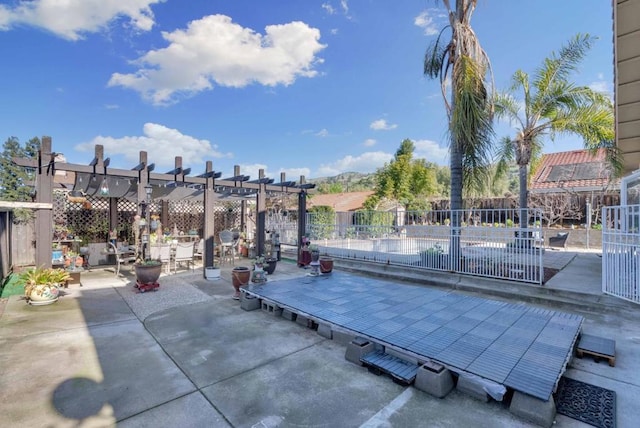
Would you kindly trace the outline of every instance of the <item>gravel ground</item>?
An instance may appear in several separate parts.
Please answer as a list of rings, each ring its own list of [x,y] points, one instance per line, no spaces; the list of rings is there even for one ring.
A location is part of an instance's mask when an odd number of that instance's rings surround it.
[[[126,302],[139,320],[143,321],[151,314],[174,307],[212,300],[215,298],[206,294],[189,283],[194,280],[202,277],[202,273],[192,274],[188,273],[161,277],[159,291],[148,291],[144,293],[140,293],[134,288],[132,283],[124,287],[115,287],[116,290]]]

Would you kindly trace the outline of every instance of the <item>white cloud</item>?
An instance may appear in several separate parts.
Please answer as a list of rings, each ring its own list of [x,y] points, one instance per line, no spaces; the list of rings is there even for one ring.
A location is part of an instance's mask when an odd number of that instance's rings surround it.
[[[246,175],[250,176],[252,180],[258,179],[260,170],[264,170],[265,177],[270,177],[270,175],[267,171],[267,165],[258,163],[253,164],[240,164],[240,172],[242,175]],[[224,174],[222,178],[225,178]],[[230,176],[234,174],[230,174]]]
[[[447,147],[442,147],[436,142],[429,140],[418,140],[414,141],[415,149],[414,154],[414,158],[423,158],[430,162],[435,163],[439,165],[446,165],[448,159],[449,151]]]
[[[322,164],[318,170],[317,177],[329,176],[333,176],[343,172],[356,171],[366,173],[370,173],[375,172],[377,168],[381,167],[387,162],[391,161],[393,158],[393,154],[387,153],[380,151],[374,152],[367,152],[357,156],[347,156],[330,164]]]
[[[315,132],[315,136],[322,137],[326,137],[330,134],[329,133],[327,129],[323,129],[316,133]]]
[[[338,13],[338,9],[328,2],[324,2],[321,6],[329,15],[334,15]],[[349,8],[348,1],[346,0],[340,0],[340,5],[341,13],[347,17],[347,18],[351,18],[349,16]]]
[[[347,15],[348,15],[349,10],[348,1],[346,0],[341,0],[340,3],[342,9],[344,14]]]
[[[117,104],[105,104],[104,107],[109,110],[118,109],[121,107]]]
[[[387,119],[379,119],[377,120],[376,120],[370,124],[370,128],[374,130],[391,130],[397,128],[398,124],[388,124],[386,120]]]
[[[609,95],[609,96],[613,97],[613,86],[612,82],[607,81],[603,80],[601,76],[598,77],[602,80],[600,80],[593,82],[588,85],[591,89],[597,92]]]
[[[200,165],[203,159],[233,157],[232,153],[222,153],[216,144],[212,144],[207,140],[199,139],[183,134],[178,130],[154,123],[145,123],[143,127],[143,136],[112,137],[98,136],[88,142],[77,145],[75,150],[93,153],[95,144],[100,144],[104,146],[105,153],[111,155],[122,155],[127,162],[136,165],[139,161],[139,150],[148,152],[149,163],[154,163],[159,167],[167,167],[172,168],[174,164],[174,158],[166,156],[167,153],[180,153],[185,168],[191,165]]]
[[[332,15],[336,13],[336,12],[335,8],[329,3],[327,2],[325,3],[324,3],[320,6],[330,15]]]
[[[330,30],[330,34],[333,35],[337,35],[339,33],[339,29],[335,28],[334,28]]]
[[[377,141],[374,139],[366,139],[363,143],[364,146],[367,147],[371,147],[377,144]]]
[[[155,23],[153,13],[149,6],[166,0],[63,0],[41,0],[25,1],[18,1],[17,6],[11,7],[0,5],[0,30],[8,30],[17,25],[28,25],[45,29],[63,38],[76,41],[83,38],[83,34],[97,32],[107,27],[109,23],[118,18],[128,18],[128,25],[140,31],[149,31]]]
[[[438,34],[441,29],[440,22],[442,18],[446,16],[436,9],[427,9],[414,18],[414,25],[415,25],[423,29],[425,35],[430,36]]]
[[[133,63],[141,68],[131,74],[113,73],[109,81],[109,86],[121,86],[136,90],[146,99],[157,105],[169,104],[177,101],[178,96],[190,96],[213,87],[214,83],[223,86],[240,88],[255,83],[267,86],[290,85],[299,77],[315,77],[318,73],[313,67],[323,62],[316,55],[327,46],[319,43],[320,31],[298,21],[280,25],[270,25],[265,28],[265,36],[232,22],[230,17],[222,15],[211,15],[189,23],[186,29],[161,33],[168,43],[168,47],[149,51]]]

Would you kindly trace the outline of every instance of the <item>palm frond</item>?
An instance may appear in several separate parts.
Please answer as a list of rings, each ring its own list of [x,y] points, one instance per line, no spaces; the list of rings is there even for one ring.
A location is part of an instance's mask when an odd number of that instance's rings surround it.
[[[493,131],[489,97],[485,86],[484,71],[481,65],[471,57],[463,55],[459,57],[454,71],[455,87],[455,101],[450,128],[452,135],[463,155],[463,176],[465,184],[469,185],[486,174],[485,168],[489,163],[489,159],[493,138]]]
[[[427,47],[424,58],[423,65],[423,74],[430,78],[437,78],[441,76],[445,62],[447,53],[450,49],[450,44],[445,44],[441,41],[444,31],[451,27],[446,25],[440,32],[437,38]]]
[[[519,125],[521,129],[525,127],[525,123],[523,123],[520,113],[521,109],[520,103],[510,94],[506,92],[499,92],[495,94],[494,101],[494,111],[497,118],[507,119],[511,122]]]
[[[562,46],[558,54],[553,52],[550,57],[545,59],[542,66],[536,70],[535,78],[533,83],[539,92],[545,93],[554,81],[563,80],[567,80],[572,72],[577,71],[578,65],[582,60],[591,48],[596,39],[588,34],[578,34],[566,44]]]
[[[494,161],[496,166],[495,165],[495,170],[494,179],[497,180],[505,176],[507,172],[509,167],[513,164],[514,158],[514,148],[513,141],[508,137],[504,137],[500,139],[497,147]]]

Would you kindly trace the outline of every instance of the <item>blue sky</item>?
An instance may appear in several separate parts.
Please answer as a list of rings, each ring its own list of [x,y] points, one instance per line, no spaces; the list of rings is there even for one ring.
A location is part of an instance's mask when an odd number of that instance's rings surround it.
[[[448,164],[445,113],[438,83],[422,76],[423,51],[446,22],[441,3],[431,0],[126,0],[4,0],[0,2],[0,48],[2,53],[0,125],[2,142],[13,135],[23,142],[35,136],[51,135],[55,152],[62,152],[69,162],[87,164],[92,160],[94,144],[103,144],[112,166],[129,169],[137,164],[140,149],[147,151],[158,172],[171,170],[177,155],[196,174],[204,171],[204,162],[209,159],[224,178],[233,174],[233,165],[241,165],[241,172],[255,177],[260,168],[276,180],[283,171],[289,179],[324,177],[348,171],[371,172],[390,160],[405,137],[416,142],[416,156],[443,165]],[[600,37],[573,80],[612,93],[612,16],[610,0],[480,0],[471,23],[493,65],[496,87],[503,90],[516,69],[532,73],[542,60],[578,32]],[[546,143],[546,153],[582,148],[580,139],[568,138]],[[497,138],[509,133],[509,124],[497,124]]]

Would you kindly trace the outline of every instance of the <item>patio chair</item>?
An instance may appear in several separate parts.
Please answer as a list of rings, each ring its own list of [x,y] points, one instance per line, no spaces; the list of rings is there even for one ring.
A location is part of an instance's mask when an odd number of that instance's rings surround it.
[[[195,245],[194,252],[194,259],[198,259],[203,260],[204,254],[204,239],[200,239]]]
[[[121,264],[135,263],[136,259],[135,252],[133,252],[128,248],[119,248],[111,242],[109,244],[112,249],[112,254],[114,255],[116,262],[116,268],[115,272],[116,276],[119,275]]]
[[[549,247],[553,247],[566,249],[566,244],[569,234],[569,232],[560,232],[555,236],[549,237]]]
[[[237,240],[234,240],[234,232],[228,230],[224,230],[219,233],[220,247],[220,255],[221,263],[223,263],[228,259],[232,265],[235,265],[236,246]]]
[[[171,252],[171,246],[168,244],[160,244],[156,245],[151,245],[150,250],[150,258],[153,259],[160,260],[165,267],[167,274],[171,273],[170,272]]]
[[[179,264],[186,263],[188,269],[191,264],[191,270],[194,271],[194,245],[191,243],[182,243],[180,242],[176,244],[174,258],[173,256],[174,268],[174,273],[178,272],[177,271],[177,264],[181,263]]]

